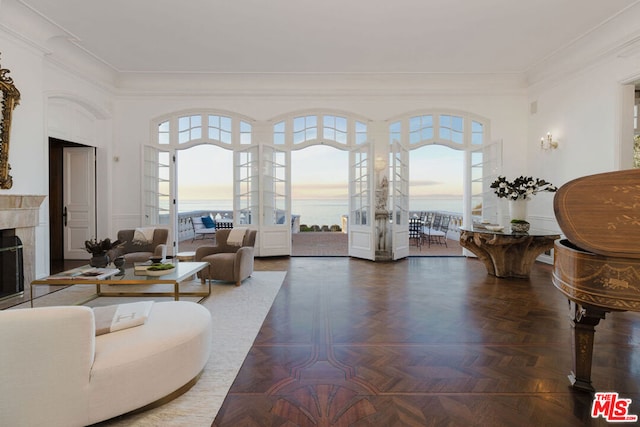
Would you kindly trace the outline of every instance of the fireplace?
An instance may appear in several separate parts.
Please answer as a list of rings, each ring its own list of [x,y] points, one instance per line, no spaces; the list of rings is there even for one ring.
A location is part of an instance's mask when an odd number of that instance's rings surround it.
[[[21,239],[15,235],[15,229],[0,230],[0,300],[11,297],[18,296],[22,296],[24,289],[23,247]]]
[[[40,207],[45,197],[40,195],[0,195],[0,230],[13,230],[11,239],[15,244],[19,240],[22,245],[21,251],[23,255],[22,264],[23,283],[28,284],[35,279],[36,271],[36,231],[39,224],[39,213]],[[39,251],[40,256],[46,255]]]

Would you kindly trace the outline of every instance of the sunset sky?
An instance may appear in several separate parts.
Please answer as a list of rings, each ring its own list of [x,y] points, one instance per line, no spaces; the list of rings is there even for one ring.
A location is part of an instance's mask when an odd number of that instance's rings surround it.
[[[347,198],[348,180],[348,152],[322,145],[318,145],[291,152],[292,199]],[[178,152],[178,179],[180,200],[232,199],[232,173],[233,155],[232,151],[209,145],[202,145]],[[447,196],[462,197],[462,180],[463,152],[436,145],[432,145],[410,151],[410,193],[412,197]]]

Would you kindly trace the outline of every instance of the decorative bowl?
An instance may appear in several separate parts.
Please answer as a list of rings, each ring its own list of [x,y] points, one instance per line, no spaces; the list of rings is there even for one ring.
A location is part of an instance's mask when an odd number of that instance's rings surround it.
[[[160,276],[172,273],[175,269],[161,270],[149,270],[147,269],[144,273],[145,275],[150,276]]]
[[[498,232],[503,230],[504,228],[503,226],[495,225],[485,225],[485,228],[488,230]]]

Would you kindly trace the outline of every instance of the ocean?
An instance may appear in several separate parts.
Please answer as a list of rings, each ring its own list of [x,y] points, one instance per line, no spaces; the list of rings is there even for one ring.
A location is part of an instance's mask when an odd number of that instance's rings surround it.
[[[342,215],[348,214],[348,203],[347,199],[302,199],[298,200],[292,200],[292,213],[300,216],[300,224],[313,225],[326,225],[330,226],[335,224],[340,225]],[[462,197],[458,198],[412,198],[410,202],[409,211],[420,211],[437,210],[461,213],[463,204]],[[232,200],[186,200],[179,202],[179,212],[184,212],[205,210],[233,210]]]

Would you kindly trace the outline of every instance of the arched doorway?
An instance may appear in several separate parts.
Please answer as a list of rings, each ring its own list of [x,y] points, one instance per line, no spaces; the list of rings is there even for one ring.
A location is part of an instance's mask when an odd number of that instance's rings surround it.
[[[325,145],[312,145],[299,150],[292,151],[291,156],[292,214],[300,227],[292,231],[292,256],[348,256],[347,219],[349,209],[348,188],[348,152],[337,148]]]

